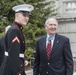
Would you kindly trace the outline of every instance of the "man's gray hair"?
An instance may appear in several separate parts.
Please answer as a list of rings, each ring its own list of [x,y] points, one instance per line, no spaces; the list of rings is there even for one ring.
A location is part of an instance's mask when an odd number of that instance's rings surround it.
[[[47,25],[51,20],[55,20],[57,23],[58,25],[58,21],[54,18],[49,18],[45,21],[45,25]]]

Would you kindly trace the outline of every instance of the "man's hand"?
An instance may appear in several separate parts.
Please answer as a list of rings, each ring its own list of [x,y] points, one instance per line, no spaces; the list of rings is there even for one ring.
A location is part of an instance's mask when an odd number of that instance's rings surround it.
[[[24,66],[27,66],[28,65],[28,61],[26,59],[24,62]]]

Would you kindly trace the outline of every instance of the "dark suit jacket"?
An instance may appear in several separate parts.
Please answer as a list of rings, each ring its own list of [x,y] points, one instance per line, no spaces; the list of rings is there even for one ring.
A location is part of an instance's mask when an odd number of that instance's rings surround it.
[[[4,56],[5,45],[4,41],[4,37],[0,38],[0,66],[1,66]]]
[[[72,55],[70,47],[69,39],[67,37],[60,35],[56,34],[52,50],[50,55],[50,59],[49,60],[47,59],[46,50],[46,36],[47,35],[43,36],[37,40],[36,47],[36,51],[34,65],[34,70],[33,71],[34,75],[40,75],[38,74],[43,75],[73,75],[73,62]]]

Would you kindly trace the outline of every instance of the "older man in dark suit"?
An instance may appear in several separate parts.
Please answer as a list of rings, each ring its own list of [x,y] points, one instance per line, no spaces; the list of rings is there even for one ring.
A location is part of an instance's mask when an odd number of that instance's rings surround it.
[[[73,62],[71,50],[70,45],[69,38],[65,36],[57,34],[56,32],[58,24],[57,20],[53,18],[48,18],[50,19],[47,19],[45,23],[45,27],[47,34],[48,35],[45,35],[39,38],[36,43],[36,51],[34,64],[34,68],[33,72],[34,74],[32,75],[73,75]]]

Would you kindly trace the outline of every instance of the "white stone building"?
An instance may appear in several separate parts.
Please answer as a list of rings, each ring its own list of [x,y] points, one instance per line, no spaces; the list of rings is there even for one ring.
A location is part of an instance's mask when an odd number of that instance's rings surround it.
[[[58,31],[59,34],[65,35],[70,38],[71,46],[72,51],[73,55],[73,57],[76,57],[76,0],[56,0],[56,8],[58,8],[57,13],[59,14],[55,17],[57,18],[59,22],[59,26],[57,31]]]

